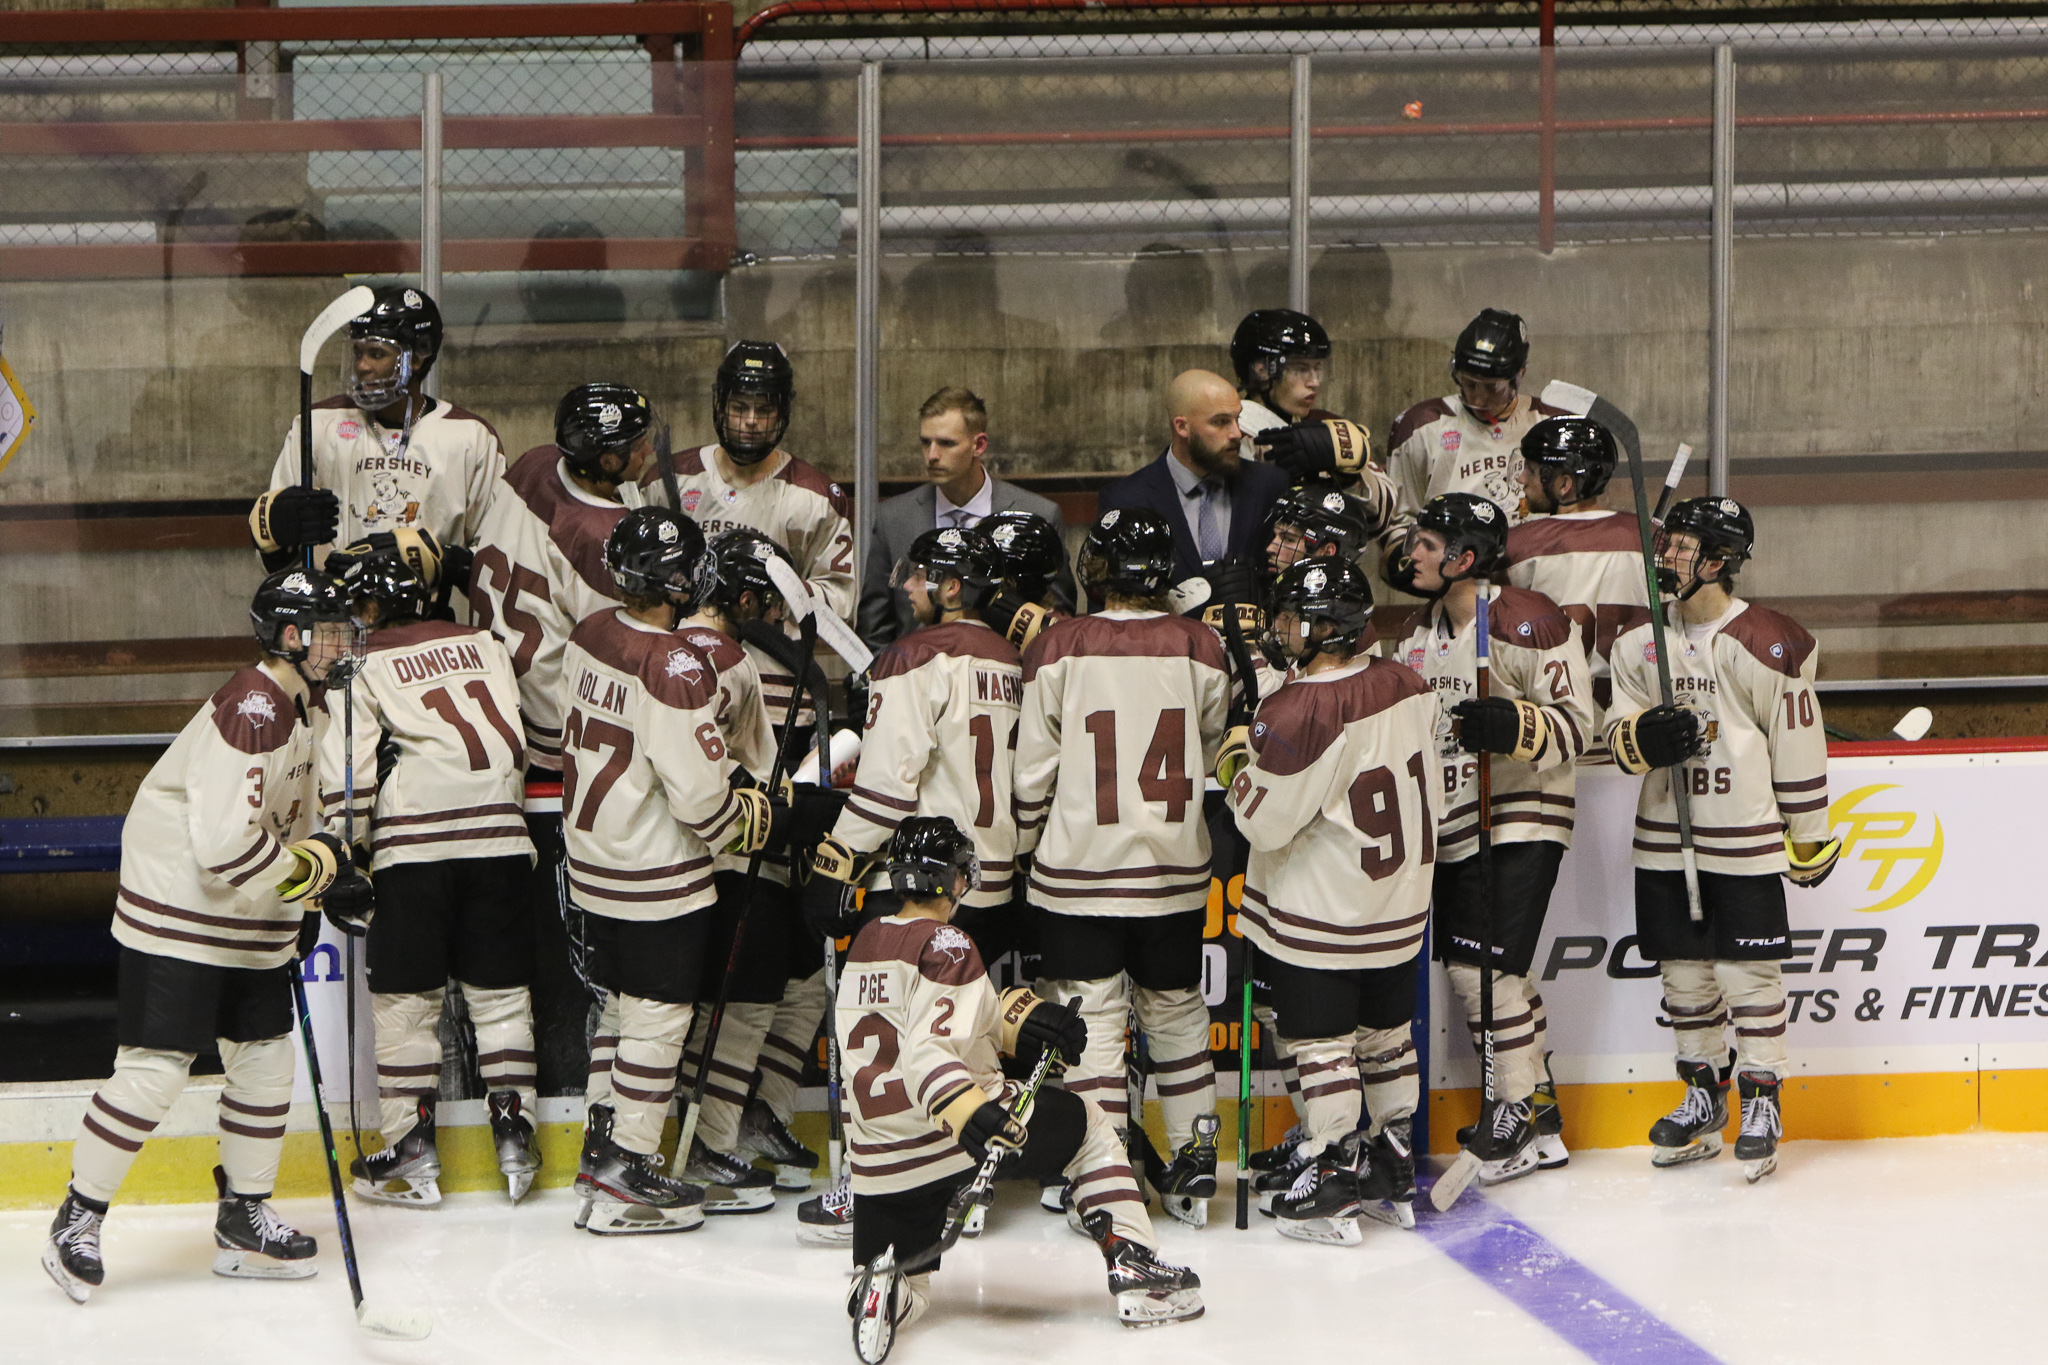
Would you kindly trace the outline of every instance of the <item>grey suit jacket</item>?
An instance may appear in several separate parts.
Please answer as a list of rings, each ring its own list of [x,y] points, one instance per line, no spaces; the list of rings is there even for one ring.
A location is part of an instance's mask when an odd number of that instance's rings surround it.
[[[935,488],[929,483],[879,503],[876,522],[867,553],[858,617],[858,634],[876,653],[917,626],[906,595],[888,585],[893,567],[920,533],[936,528]],[[1065,528],[1058,506],[1043,497],[992,476],[992,512],[1019,510],[1035,513],[1047,520],[1064,538]],[[1064,565],[1052,591],[1062,607],[1071,612],[1075,596],[1070,566]]]

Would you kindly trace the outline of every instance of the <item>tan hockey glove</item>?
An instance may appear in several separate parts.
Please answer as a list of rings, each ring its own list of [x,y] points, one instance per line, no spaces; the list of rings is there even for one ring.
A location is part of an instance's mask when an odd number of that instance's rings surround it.
[[[1249,728],[1241,725],[1227,730],[1218,752],[1215,770],[1215,775],[1220,785],[1226,789],[1230,787],[1238,774],[1251,763],[1252,757],[1249,747]]]
[[[738,788],[732,794],[742,809],[733,837],[725,846],[724,852],[751,855],[756,853],[776,851],[779,835],[786,833],[788,807],[786,803],[772,799],[768,793],[756,788]]]
[[[1073,1009],[1040,998],[1027,988],[1017,987],[1003,993],[998,1050],[1028,1063],[1034,1063],[1047,1046],[1052,1048],[1060,1061],[1068,1065],[1078,1064],[1087,1044],[1087,1025]]]
[[[1625,772],[1638,776],[1654,768],[1674,766],[1699,753],[1706,739],[1698,713],[1682,707],[1658,705],[1614,723],[1608,730],[1610,748],[1616,764]]]
[[[284,903],[294,903],[307,897],[320,895],[343,873],[353,866],[343,841],[333,834],[321,833],[287,846],[287,851],[294,856],[293,871],[276,888]]]
[[[1785,851],[1790,866],[1786,875],[1796,885],[1804,887],[1819,886],[1831,872],[1841,853],[1841,840],[1830,838],[1808,857],[1802,857],[1798,851],[1799,847],[1788,834],[1785,838]]]
[[[1047,607],[1025,600],[1011,592],[1001,592],[980,607],[981,619],[987,624],[1000,632],[1020,651],[1027,647],[1050,622],[1052,614]]]
[[[339,526],[339,501],[331,490],[291,485],[266,492],[256,500],[249,517],[251,533],[259,550],[267,554],[287,548],[324,544],[334,539]]]

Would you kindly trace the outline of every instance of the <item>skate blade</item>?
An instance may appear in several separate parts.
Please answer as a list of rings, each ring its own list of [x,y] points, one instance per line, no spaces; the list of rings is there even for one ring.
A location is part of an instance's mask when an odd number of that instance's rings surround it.
[[[1178,1221],[1196,1228],[1206,1227],[1209,1220],[1209,1206],[1207,1198],[1184,1194],[1161,1195],[1163,1206],[1166,1212]]]
[[[362,1177],[355,1177],[352,1186],[355,1193],[364,1200],[409,1207],[430,1207],[440,1204],[442,1197],[436,1177],[399,1178],[380,1186]]]
[[[1413,1230],[1416,1225],[1413,1201],[1380,1200],[1362,1203],[1360,1211],[1363,1215],[1386,1225],[1406,1230]]]
[[[799,1223],[795,1238],[801,1246],[839,1247],[851,1245],[853,1238],[851,1225],[827,1226]]]
[[[688,1206],[672,1210],[664,1210],[641,1204],[599,1199],[593,1201],[584,1230],[597,1236],[627,1236],[687,1231],[701,1226],[705,1217],[701,1206]]]
[[[977,1204],[969,1210],[962,1226],[962,1236],[970,1239],[980,1237],[986,1226],[987,1205]]]
[[[1537,1155],[1533,1144],[1516,1155],[1494,1163],[1482,1163],[1477,1182],[1484,1186],[1495,1186],[1531,1175],[1539,1168]]]
[[[897,1326],[896,1317],[898,1278],[888,1272],[878,1279],[870,1270],[864,1269],[856,1286],[853,1336],[856,1353],[864,1365],[883,1365],[893,1347]]]
[[[46,1246],[41,1258],[44,1269],[74,1303],[85,1304],[89,1299],[93,1286],[69,1272],[63,1265],[56,1248]]]
[[[734,1190],[728,1187],[704,1186],[703,1212],[708,1215],[731,1215],[760,1213],[773,1209],[775,1202],[773,1187],[767,1187],[751,1190]]]
[[[533,1173],[529,1171],[503,1172],[507,1183],[507,1189],[511,1204],[518,1204],[530,1190],[533,1183]]]
[[[1127,1328],[1144,1329],[1202,1317],[1205,1310],[1197,1289],[1186,1289],[1162,1295],[1129,1290],[1117,1296],[1119,1321]]]
[[[1349,1247],[1360,1245],[1364,1238],[1356,1216],[1340,1217],[1304,1219],[1300,1220],[1278,1219],[1277,1226],[1281,1235],[1294,1239],[1323,1244]]]
[[[1711,1138],[1695,1142],[1683,1148],[1658,1147],[1653,1149],[1652,1161],[1653,1167],[1662,1168],[1679,1166],[1712,1159],[1720,1154],[1723,1147],[1723,1139],[1716,1133]]]
[[[1550,1170],[1561,1168],[1569,1164],[1570,1156],[1569,1152],[1560,1136],[1553,1134],[1539,1136],[1535,1147],[1539,1169]]]
[[[1754,1184],[1776,1171],[1778,1162],[1778,1158],[1774,1155],[1762,1159],[1743,1162],[1743,1174],[1748,1184]]]
[[[775,1169],[776,1176],[775,1189],[783,1191],[798,1192],[811,1190],[813,1183],[815,1166],[803,1166],[792,1164],[776,1164]]]
[[[241,1248],[219,1248],[211,1268],[214,1274],[220,1277],[279,1280],[295,1280],[311,1278],[317,1274],[317,1264],[310,1258],[293,1261],[285,1261]]]

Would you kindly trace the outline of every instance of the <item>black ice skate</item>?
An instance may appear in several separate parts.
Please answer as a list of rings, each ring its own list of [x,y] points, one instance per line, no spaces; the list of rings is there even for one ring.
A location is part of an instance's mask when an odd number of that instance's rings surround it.
[[[1289,1149],[1289,1159],[1286,1164],[1261,1172],[1253,1178],[1253,1189],[1260,1211],[1267,1216],[1274,1216],[1273,1202],[1276,1197],[1286,1194],[1305,1169],[1313,1163],[1313,1158],[1302,1155],[1300,1142],[1295,1142]]]
[[[579,1210],[574,1226],[580,1229],[586,1227],[595,1195],[592,1176],[609,1144],[615,1115],[614,1109],[608,1105],[591,1105],[587,1111],[586,1126],[577,1175],[572,1185],[579,1200]]]
[[[1648,1136],[1653,1146],[1653,1166],[1668,1167],[1710,1159],[1718,1155],[1723,1147],[1722,1130],[1726,1127],[1728,1078],[1710,1062],[1681,1059],[1677,1063],[1677,1073],[1688,1089],[1678,1107],[1653,1125]]]
[[[750,1101],[743,1112],[738,1132],[738,1144],[741,1150],[768,1161],[776,1167],[775,1186],[779,1190],[806,1191],[811,1187],[814,1173],[821,1163],[815,1153],[801,1143],[767,1103],[757,1098]]]
[[[1537,1169],[1536,1133],[1530,1100],[1496,1101],[1490,1110],[1483,1110],[1468,1150],[1481,1161],[1478,1181],[1484,1185],[1495,1185],[1531,1174]]]
[[[1542,1061],[1542,1074],[1536,1085],[1531,1101],[1537,1136],[1536,1152],[1538,1169],[1547,1170],[1561,1168],[1569,1163],[1569,1154],[1562,1137],[1563,1122],[1550,1063],[1551,1053],[1545,1052]]]
[[[1414,1204],[1416,1192],[1411,1119],[1405,1117],[1390,1121],[1370,1143],[1368,1164],[1360,1180],[1360,1211],[1367,1217],[1404,1229],[1415,1228]]]
[[[67,1190],[67,1194],[54,1219],[42,1255],[42,1264],[52,1278],[74,1302],[85,1304],[93,1290],[103,1282],[104,1270],[100,1246],[101,1231],[108,1205]]]
[[[542,1161],[532,1122],[523,1114],[519,1093],[507,1090],[491,1093],[486,1100],[500,1172],[504,1175],[512,1203],[518,1203],[529,1190]]]
[[[1108,1288],[1116,1298],[1120,1323],[1130,1328],[1146,1328],[1201,1316],[1205,1309],[1199,1293],[1200,1279],[1191,1269],[1159,1260],[1153,1250],[1115,1234],[1108,1210],[1097,1210],[1086,1219],[1089,1234],[1100,1244],[1108,1268]]]
[[[1775,1171],[1777,1164],[1777,1146],[1782,1133],[1782,1119],[1780,1103],[1781,1078],[1770,1072],[1743,1070],[1738,1074],[1741,1126],[1735,1146],[1735,1157],[1741,1162],[1746,1180],[1752,1184]]]
[[[1361,1212],[1360,1168],[1363,1163],[1363,1134],[1352,1132],[1304,1165],[1293,1187],[1272,1199],[1272,1211],[1283,1237],[1340,1246],[1356,1246],[1363,1240],[1358,1218]]]
[[[739,1214],[765,1211],[773,1207],[775,1182],[768,1173],[758,1170],[740,1156],[711,1150],[699,1139],[693,1139],[688,1160],[679,1173],[680,1180],[702,1187],[705,1212],[709,1214]]]
[[[843,1176],[833,1182],[824,1193],[799,1204],[797,1238],[800,1244],[814,1246],[846,1246],[852,1243],[852,1201],[849,1177]]]
[[[1221,1119],[1213,1113],[1196,1116],[1193,1126],[1194,1136],[1165,1164],[1147,1172],[1147,1178],[1161,1198],[1164,1210],[1176,1219],[1193,1227],[1205,1227],[1208,1220],[1208,1201],[1216,1194],[1217,1143]]]
[[[704,1194],[698,1187],[668,1177],[659,1172],[664,1158],[656,1154],[641,1155],[627,1150],[606,1138],[590,1172],[591,1203],[584,1230],[599,1236],[650,1234],[682,1231],[701,1226],[704,1216]]]
[[[429,1101],[420,1101],[415,1126],[400,1137],[397,1144],[375,1154],[355,1157],[350,1166],[354,1190],[361,1198],[411,1207],[431,1207],[442,1201],[437,1179],[441,1172],[436,1145],[434,1113]]]
[[[276,1215],[268,1203],[268,1196],[248,1196],[229,1192],[223,1168],[216,1167],[213,1172],[218,1198],[215,1238],[218,1249],[212,1273],[230,1278],[301,1279],[316,1275],[317,1242],[313,1237],[295,1230]]]
[[[1296,1157],[1296,1153],[1305,1135],[1304,1127],[1299,1122],[1287,1131],[1279,1141],[1272,1146],[1251,1155],[1247,1164],[1255,1172],[1275,1171],[1285,1168],[1299,1169],[1301,1163]]]

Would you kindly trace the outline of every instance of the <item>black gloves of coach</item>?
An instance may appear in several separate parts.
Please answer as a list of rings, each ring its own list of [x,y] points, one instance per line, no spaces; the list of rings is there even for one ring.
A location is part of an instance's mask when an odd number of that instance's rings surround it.
[[[268,552],[326,543],[335,539],[338,530],[340,509],[337,497],[331,490],[291,485],[266,493],[257,499],[250,516],[251,531],[259,549]]]
[[[1071,1066],[1079,1063],[1088,1040],[1086,1023],[1075,1010],[1051,1001],[1040,1001],[1019,1023],[1017,1058],[1027,1064],[1034,1064],[1044,1049],[1051,1048],[1060,1061]]]
[[[957,1137],[961,1146],[977,1163],[985,1158],[988,1148],[992,1145],[1016,1151],[1022,1149],[1028,1140],[1028,1130],[1011,1115],[1007,1107],[992,1099],[984,1103],[971,1115]]]

